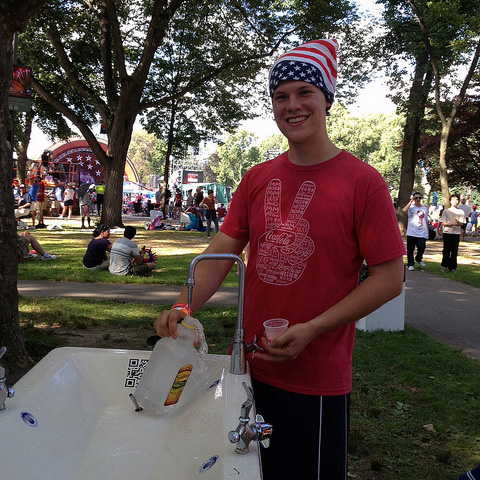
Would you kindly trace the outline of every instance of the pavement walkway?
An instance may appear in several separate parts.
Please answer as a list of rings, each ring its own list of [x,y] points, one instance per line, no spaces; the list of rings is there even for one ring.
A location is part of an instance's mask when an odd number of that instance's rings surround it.
[[[405,290],[405,323],[410,325],[480,361],[480,289],[468,286],[452,280],[426,273],[420,270],[407,271]],[[105,300],[142,302],[163,305],[170,305],[174,303],[181,289],[179,286],[153,285],[146,299],[145,294],[145,285],[139,285],[30,281],[20,280],[18,284],[19,295],[37,297],[83,298]],[[216,307],[237,305],[237,288],[222,287],[205,305]]]

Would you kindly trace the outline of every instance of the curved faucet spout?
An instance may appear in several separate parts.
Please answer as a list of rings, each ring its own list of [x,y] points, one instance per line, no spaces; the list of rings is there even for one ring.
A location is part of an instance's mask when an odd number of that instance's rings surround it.
[[[193,288],[195,283],[194,276],[195,268],[198,263],[203,260],[227,260],[236,262],[239,268],[238,303],[237,328],[234,336],[231,359],[230,370],[231,374],[242,375],[246,373],[246,349],[243,326],[244,283],[245,273],[245,265],[243,261],[239,256],[232,254],[200,254],[193,259],[189,266],[186,284],[188,291],[188,306],[190,314],[190,306],[192,302]]]

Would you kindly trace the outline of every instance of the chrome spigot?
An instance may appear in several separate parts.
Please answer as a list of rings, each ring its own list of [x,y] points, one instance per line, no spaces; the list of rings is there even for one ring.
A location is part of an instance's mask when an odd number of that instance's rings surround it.
[[[7,388],[6,386],[5,369],[0,366],[0,410],[5,409],[5,399],[14,397],[14,392],[13,388]],[[0,360],[6,351],[6,347],[0,347]]]
[[[193,289],[195,282],[194,277],[194,273],[197,263],[203,260],[228,260],[236,262],[239,268],[238,303],[237,328],[234,335],[231,358],[230,373],[238,375],[242,375],[246,373],[247,369],[246,364],[246,353],[262,350],[256,343],[256,336],[252,344],[246,344],[243,326],[244,281],[245,275],[245,265],[243,261],[239,256],[232,254],[200,254],[193,259],[189,265],[188,276],[186,283],[188,294],[188,305],[190,306],[192,301]]]
[[[256,414],[256,422],[251,424],[247,423],[250,421],[249,414],[254,400],[252,388],[242,381],[242,385],[247,393],[247,400],[241,405],[241,414],[239,418],[239,423],[236,429],[229,432],[228,438],[231,443],[236,443],[235,452],[242,455],[245,455],[249,453],[249,445],[252,440],[258,440],[264,448],[268,448],[272,431],[272,425],[266,423],[261,415]]]

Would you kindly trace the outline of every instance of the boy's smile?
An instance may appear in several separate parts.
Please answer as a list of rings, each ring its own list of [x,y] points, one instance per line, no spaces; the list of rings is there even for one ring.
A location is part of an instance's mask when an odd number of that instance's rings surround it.
[[[325,130],[326,126],[326,108],[331,105],[326,101],[324,93],[315,85],[301,81],[288,80],[280,83],[274,93],[272,101],[275,120],[281,132],[287,137],[289,141],[296,143],[301,143],[307,140],[311,140]]]

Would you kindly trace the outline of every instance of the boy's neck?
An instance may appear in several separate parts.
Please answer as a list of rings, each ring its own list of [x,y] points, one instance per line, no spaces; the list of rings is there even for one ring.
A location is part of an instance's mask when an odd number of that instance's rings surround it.
[[[321,144],[317,144],[316,148],[311,145],[308,145],[304,143],[300,144],[294,144],[293,142],[289,142],[289,147],[288,158],[293,164],[307,166],[322,163],[331,159],[340,153],[342,151],[337,147],[328,139]]]

